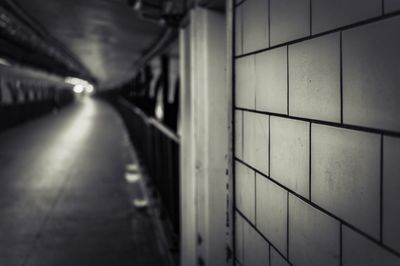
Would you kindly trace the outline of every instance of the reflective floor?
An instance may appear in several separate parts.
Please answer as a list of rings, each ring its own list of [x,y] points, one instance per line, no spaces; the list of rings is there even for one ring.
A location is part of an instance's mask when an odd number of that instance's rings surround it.
[[[54,114],[46,116],[0,134],[0,265],[8,266],[21,265],[38,266],[121,265],[165,265],[165,258],[158,245],[150,218],[145,212],[136,210],[131,204],[124,176],[126,164],[132,163],[126,139],[125,129],[116,112],[107,104],[97,100],[84,99]]]

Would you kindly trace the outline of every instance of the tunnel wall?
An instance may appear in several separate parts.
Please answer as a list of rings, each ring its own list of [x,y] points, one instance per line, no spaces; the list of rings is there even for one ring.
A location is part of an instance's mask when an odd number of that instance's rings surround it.
[[[54,87],[47,85],[21,85],[19,81],[15,80],[6,82],[3,78],[0,84],[0,132],[17,125],[50,112],[55,108],[59,108],[71,102],[74,98],[74,96],[71,89],[55,89]]]
[[[246,0],[236,2],[234,10],[234,106],[235,228],[235,258],[238,265],[400,265],[400,168],[398,163],[400,156],[400,75],[399,1],[357,0],[330,1]]]

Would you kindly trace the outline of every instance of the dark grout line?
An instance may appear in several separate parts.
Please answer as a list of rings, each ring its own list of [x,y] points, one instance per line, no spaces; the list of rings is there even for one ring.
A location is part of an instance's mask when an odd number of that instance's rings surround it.
[[[371,133],[380,134],[384,134],[389,136],[400,137],[400,132],[398,132],[387,130],[378,129],[361,126],[345,124],[343,124],[336,122],[332,122],[314,119],[300,117],[287,115],[278,113],[269,112],[256,110],[238,107],[234,107],[238,110],[268,115],[297,120],[301,121],[310,122],[314,124],[323,125],[341,128],[360,131]]]

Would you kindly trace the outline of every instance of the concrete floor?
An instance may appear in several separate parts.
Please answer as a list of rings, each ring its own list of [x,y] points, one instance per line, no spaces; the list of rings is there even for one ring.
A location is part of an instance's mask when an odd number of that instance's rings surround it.
[[[166,265],[166,258],[157,242],[150,216],[145,212],[136,210],[131,204],[126,182],[124,178],[126,164],[131,163],[126,137],[125,129],[116,112],[107,104],[97,100],[86,99],[67,107],[56,114],[46,116],[0,134],[0,265],[9,266],[81,266]]]

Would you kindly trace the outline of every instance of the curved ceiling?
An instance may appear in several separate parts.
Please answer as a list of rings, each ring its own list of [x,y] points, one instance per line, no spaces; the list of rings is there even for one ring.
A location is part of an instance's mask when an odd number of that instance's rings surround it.
[[[15,0],[27,13],[45,28],[52,35],[66,46],[89,70],[98,81],[99,89],[107,89],[120,84],[132,77],[136,61],[142,56],[144,51],[161,35],[163,28],[156,24],[139,19],[137,14],[130,9],[125,0]]]

